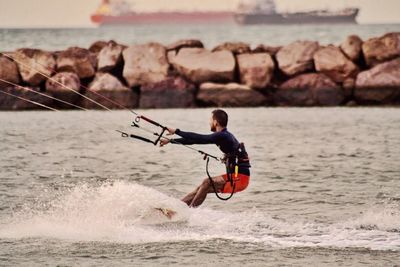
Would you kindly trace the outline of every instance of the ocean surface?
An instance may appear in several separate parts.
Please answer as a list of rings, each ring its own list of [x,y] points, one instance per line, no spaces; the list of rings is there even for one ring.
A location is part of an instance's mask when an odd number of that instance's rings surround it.
[[[52,51],[65,49],[72,46],[88,47],[97,40],[114,40],[125,45],[136,44],[141,44],[152,41],[160,42],[165,45],[181,39],[193,38],[202,40],[206,47],[211,49],[218,44],[228,41],[240,41],[249,43],[254,47],[259,44],[274,45],[285,45],[296,40],[313,40],[318,41],[322,44],[340,44],[349,34],[356,34],[365,40],[372,37],[377,37],[386,33],[400,30],[400,24],[386,25],[315,25],[271,26],[265,25],[243,26],[232,24],[208,24],[204,25],[172,25],[116,26],[80,29],[0,29],[0,52],[11,51],[20,48],[39,48]]]
[[[394,108],[257,108],[253,109],[227,109],[230,116],[229,129],[246,145],[251,158],[252,175],[249,187],[225,203],[210,194],[201,208],[189,209],[178,200],[192,190],[205,178],[205,163],[199,154],[179,145],[171,145],[161,148],[139,141],[122,138],[115,130],[119,129],[138,134],[144,134],[128,125],[134,118],[127,111],[0,112],[0,266],[154,266],[161,265],[184,266],[319,266],[394,266],[400,263],[400,110]],[[211,109],[142,110],[144,114],[169,126],[206,133]],[[155,211],[155,206],[177,210],[177,215],[170,221]],[[210,168],[212,174],[223,174],[223,165],[213,161]],[[216,147],[207,145],[200,148],[216,155],[221,155]]]

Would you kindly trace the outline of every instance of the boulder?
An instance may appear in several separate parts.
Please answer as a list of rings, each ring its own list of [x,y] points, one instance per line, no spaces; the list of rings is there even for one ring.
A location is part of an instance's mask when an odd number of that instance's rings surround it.
[[[169,77],[164,80],[160,82],[153,84],[145,85],[141,87],[140,103],[139,106],[141,108],[184,108],[191,107],[195,106],[195,95],[196,87],[192,84],[186,81],[180,77]]]
[[[40,88],[36,87],[8,87],[1,89],[1,91],[33,101],[43,105],[51,107],[53,103],[52,99],[24,89],[24,88],[28,88],[35,91],[40,91]],[[0,110],[22,110],[43,109],[47,108],[42,107],[37,104],[31,103],[13,96],[0,93]],[[51,96],[48,92],[44,94]]]
[[[12,83],[18,84],[20,81],[19,73],[17,64],[8,58],[6,57],[0,56],[0,79],[3,80],[8,81]],[[10,84],[0,81],[0,88],[3,88],[10,87]]]
[[[161,44],[155,43],[149,43],[142,45],[136,45],[130,46],[123,51],[123,56],[125,64],[123,71],[123,76],[130,87],[156,83],[165,80],[168,74],[169,64],[167,59],[166,50]]]
[[[80,88],[80,80],[77,74],[69,72],[61,72],[56,74],[50,79],[47,80],[46,85],[46,91],[52,94],[54,97],[69,103],[76,105],[80,99],[80,95],[78,95]],[[54,101],[56,107],[62,108],[66,108],[68,109],[73,108],[72,106],[58,101]]]
[[[287,81],[281,85],[275,94],[275,101],[277,105],[284,106],[333,106],[340,105],[344,99],[344,94],[342,89],[328,77],[324,74],[310,73],[308,74],[302,74]]]
[[[242,54],[237,56],[237,60],[240,76],[240,82],[252,88],[257,89],[261,89],[266,87],[270,82],[273,76],[275,66],[273,61],[270,55],[266,53],[259,53],[255,54]]]
[[[109,44],[109,42],[105,41],[97,41],[91,45],[88,50],[93,53],[97,55],[103,48]]]
[[[225,50],[223,51],[211,52],[207,50],[198,48],[182,48],[173,60],[173,65],[177,72],[188,80],[198,84],[205,82],[230,82],[234,80],[234,74],[236,63],[233,54],[229,51]]]
[[[258,91],[254,90],[247,86],[234,83],[225,84],[211,83],[203,83],[200,87],[197,97],[198,102],[203,106],[231,107],[252,107],[261,106],[265,105],[268,101],[267,97],[266,97]]]
[[[192,39],[187,39],[189,40],[181,40],[171,44],[167,46],[167,55],[168,61],[171,65],[172,64],[175,57],[182,48],[204,48],[204,45],[201,41]]]
[[[171,64],[173,65],[175,57],[176,57],[177,53],[175,50],[170,50],[172,51],[168,51],[167,54],[167,59],[170,65]]]
[[[235,55],[246,53],[250,53],[251,51],[250,45],[246,43],[240,42],[226,42],[224,43],[219,45],[212,49],[212,52],[221,51],[227,50],[231,52]]]
[[[345,40],[340,46],[340,47],[343,52],[348,58],[354,62],[358,62],[361,56],[363,40],[358,36],[356,35],[349,35]]]
[[[270,46],[262,44],[261,44],[256,47],[256,48],[252,50],[252,53],[267,53],[271,55],[271,56],[275,56],[282,47],[283,46],[279,46],[273,47],[275,46]]]
[[[185,39],[187,40],[180,40],[169,45],[166,48],[167,51],[174,51],[179,52],[180,49],[185,48],[204,48],[204,47],[203,43],[199,40],[189,39]]]
[[[364,42],[362,46],[362,50],[365,58],[365,60],[368,66],[374,66],[381,63],[395,58],[400,56],[400,32],[396,33],[388,33],[381,37],[375,38],[370,39]]]
[[[340,49],[331,45],[326,47],[320,48],[314,55],[314,61],[315,67],[317,71],[323,73],[337,83],[341,83],[348,78],[356,76],[359,70],[357,66],[350,60],[344,55]]]
[[[349,78],[345,80],[344,79],[342,86],[345,98],[349,99],[353,98],[354,94],[355,82],[355,78]]]
[[[36,49],[18,49],[14,54],[14,58],[16,63],[17,63],[22,80],[30,85],[34,86],[38,85],[47,79],[46,75],[47,76],[51,76],[55,69],[55,61],[54,57],[52,53]]]
[[[124,85],[114,76],[108,73],[97,73],[93,81],[89,85],[88,89],[85,93],[85,96],[102,105],[110,109],[136,108],[138,101],[138,94],[129,88]],[[84,108],[91,109],[102,109],[101,106],[91,101],[86,98],[82,98],[82,102],[81,104]],[[108,97],[111,101],[107,100]]]
[[[306,41],[297,41],[281,48],[276,55],[277,61],[280,69],[285,75],[289,76],[293,76],[297,74],[313,70],[314,68],[313,59],[314,53],[318,50],[319,46],[318,42]]]
[[[362,103],[378,103],[387,104],[396,101],[396,98],[400,96],[400,58],[394,60],[377,65],[371,69],[363,72],[359,73],[356,80],[355,91],[354,95],[357,102]]]
[[[350,107],[357,107],[358,105],[356,101],[352,100],[348,101],[345,105],[345,106]]]
[[[93,53],[86,49],[81,48],[77,47],[71,47],[66,50],[59,53],[57,57],[57,68],[59,72],[73,72],[77,74],[80,79],[89,78],[94,76],[96,71],[97,59],[96,54]]]
[[[118,65],[122,63],[122,56],[123,46],[117,44],[117,43],[113,42],[109,42],[107,45],[102,48],[98,55],[98,64],[97,69],[102,72],[109,72],[115,69]]]

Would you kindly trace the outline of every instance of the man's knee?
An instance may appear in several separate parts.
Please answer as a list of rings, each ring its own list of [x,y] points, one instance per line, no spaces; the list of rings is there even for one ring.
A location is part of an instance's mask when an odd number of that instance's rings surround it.
[[[209,178],[205,178],[202,183],[202,186],[206,187],[210,186],[210,183]]]

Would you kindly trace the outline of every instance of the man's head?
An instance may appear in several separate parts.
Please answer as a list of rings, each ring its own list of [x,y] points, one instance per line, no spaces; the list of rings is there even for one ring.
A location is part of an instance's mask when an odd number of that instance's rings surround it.
[[[224,111],[220,109],[217,109],[213,111],[212,114],[210,121],[210,127],[212,132],[214,132],[216,131],[218,126],[222,128],[226,128],[228,123],[228,114]]]

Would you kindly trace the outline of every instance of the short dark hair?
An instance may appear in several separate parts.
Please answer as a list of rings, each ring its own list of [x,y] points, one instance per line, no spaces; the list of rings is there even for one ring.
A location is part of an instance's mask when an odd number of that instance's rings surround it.
[[[212,111],[213,119],[216,120],[221,127],[226,127],[228,123],[228,115],[225,111],[220,109],[215,109],[217,110]]]

